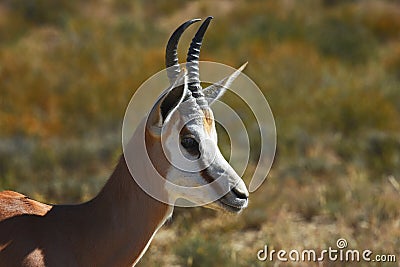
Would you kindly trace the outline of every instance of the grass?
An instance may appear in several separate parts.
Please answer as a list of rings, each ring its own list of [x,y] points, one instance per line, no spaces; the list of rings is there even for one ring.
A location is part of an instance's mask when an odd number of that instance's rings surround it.
[[[57,2],[57,8],[48,0],[25,1],[3,1],[0,6],[0,189],[13,189],[40,200],[55,203],[74,203],[89,199],[97,193],[111,172],[120,152],[120,125],[129,99],[141,83],[163,67],[165,43],[173,29],[185,19],[213,14],[215,18],[206,35],[201,57],[234,66],[250,61],[245,73],[255,81],[268,99],[276,121],[278,137],[277,155],[269,177],[260,189],[251,195],[249,208],[238,216],[229,216],[201,208],[175,210],[172,220],[160,230],[139,266],[273,266],[276,262],[259,262],[255,254],[266,244],[275,249],[294,249],[311,248],[321,250],[334,245],[338,238],[345,238],[351,248],[370,249],[377,253],[393,253],[400,257],[400,214],[399,210],[400,154],[400,5],[395,1],[325,1],[321,0],[293,1],[250,1],[187,2],[177,0],[168,4],[139,1]],[[353,266],[397,266],[392,263],[348,263]],[[183,55],[190,38],[184,35],[179,51]],[[322,266],[342,266],[339,262],[323,262]],[[257,147],[259,140],[253,139],[250,145]]]

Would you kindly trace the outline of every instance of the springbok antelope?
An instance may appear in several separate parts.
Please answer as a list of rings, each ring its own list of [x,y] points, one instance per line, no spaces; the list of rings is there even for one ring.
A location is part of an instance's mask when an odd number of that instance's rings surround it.
[[[99,194],[88,202],[76,205],[49,205],[38,202],[16,192],[6,191],[0,193],[0,266],[131,266],[137,263],[146,250],[152,238],[156,232],[172,214],[173,205],[159,201],[146,193],[134,178],[128,166],[126,152],[143,171],[137,172],[143,175],[145,180],[152,180],[147,163],[142,166],[140,147],[139,143],[144,143],[149,157],[155,168],[165,180],[178,185],[194,187],[206,185],[219,178],[229,185],[229,191],[219,199],[206,205],[211,208],[237,213],[248,205],[248,191],[242,180],[224,158],[217,147],[217,136],[212,112],[209,106],[219,97],[240,72],[244,66],[225,79],[204,89],[200,85],[198,66],[198,60],[203,37],[212,17],[208,17],[201,25],[191,43],[187,58],[186,69],[179,67],[177,55],[177,47],[180,37],[187,27],[201,19],[189,20],[181,25],[171,36],[166,47],[166,64],[170,87],[163,92],[142,124],[144,131],[136,130],[131,140],[128,151],[124,152],[111,176]],[[163,183],[152,183],[162,193],[172,200],[183,198],[195,203],[201,203],[206,194],[190,195],[187,190],[175,190],[168,187]],[[167,158],[166,153],[173,157],[179,152],[189,159],[197,159],[197,164],[208,166],[196,172],[185,171],[174,166]],[[184,128],[179,128],[177,122],[185,122]],[[176,147],[171,140],[179,140]],[[208,189],[217,191],[217,186]],[[206,158],[213,153],[213,159]],[[202,143],[207,138],[207,144]]]

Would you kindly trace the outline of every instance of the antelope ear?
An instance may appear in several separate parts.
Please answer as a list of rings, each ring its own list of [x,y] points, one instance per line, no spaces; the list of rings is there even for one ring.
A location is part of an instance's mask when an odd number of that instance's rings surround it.
[[[170,115],[182,102],[187,94],[188,90],[187,75],[187,71],[184,69],[177,78],[172,86],[161,95],[153,107],[150,113],[146,124],[148,128],[159,133],[163,125],[168,119]]]
[[[230,87],[230,86],[233,82],[239,75],[247,65],[247,61],[238,69],[232,74],[229,76],[223,79],[218,82],[207,87],[203,90],[204,95],[207,100],[209,105],[211,106],[214,101],[218,99],[225,93],[226,89]]]

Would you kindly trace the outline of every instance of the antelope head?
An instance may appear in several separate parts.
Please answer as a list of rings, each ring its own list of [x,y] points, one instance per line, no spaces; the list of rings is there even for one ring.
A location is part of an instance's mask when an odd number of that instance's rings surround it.
[[[202,204],[210,208],[233,212],[239,212],[247,206],[249,193],[243,181],[222,155],[217,145],[217,135],[213,113],[210,107],[214,101],[219,98],[243,69],[244,65],[228,77],[215,84],[203,89],[200,83],[199,74],[199,55],[203,37],[212,17],[208,17],[201,25],[191,42],[187,57],[186,68],[181,68],[178,63],[177,52],[177,47],[180,37],[187,27],[201,19],[189,20],[176,29],[169,39],[166,49],[166,61],[167,73],[171,86],[163,92],[153,107],[148,117],[145,128],[146,134],[146,143],[153,165],[164,169],[164,178],[181,188],[166,188],[169,197],[175,199],[182,198],[194,203]],[[194,188],[204,187],[208,189],[195,192],[184,189],[189,187]],[[219,194],[221,196],[218,200],[207,201],[211,195]]]

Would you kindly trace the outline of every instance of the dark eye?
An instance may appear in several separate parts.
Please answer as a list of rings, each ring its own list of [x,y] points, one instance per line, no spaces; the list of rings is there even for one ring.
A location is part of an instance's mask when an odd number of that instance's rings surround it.
[[[192,137],[183,137],[181,140],[181,144],[189,153],[194,154],[199,154],[199,145],[197,141]]]
[[[192,137],[183,137],[181,140],[181,142],[182,146],[186,149],[198,148],[198,142]]]

